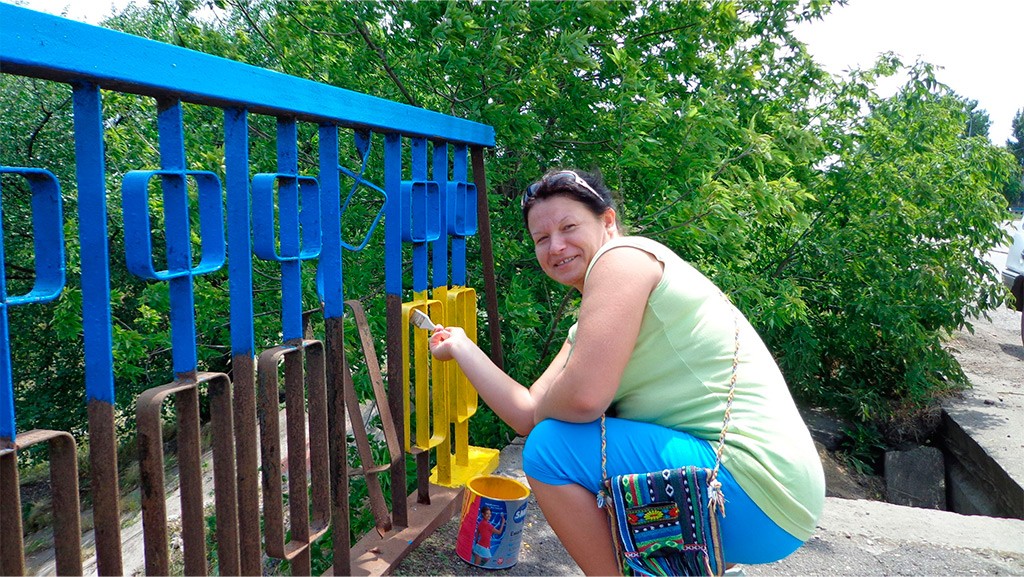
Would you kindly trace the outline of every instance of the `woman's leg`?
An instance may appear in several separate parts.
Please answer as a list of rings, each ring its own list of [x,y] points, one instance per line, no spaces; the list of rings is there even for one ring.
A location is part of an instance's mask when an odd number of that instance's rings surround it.
[[[573,519],[597,511],[604,515],[604,511],[597,508],[594,496],[601,484],[600,422],[578,424],[547,420],[538,424],[531,433],[524,449],[524,470],[530,480],[556,487],[571,486],[582,489],[590,495],[589,504],[582,507],[573,501],[572,508],[556,500],[548,509],[541,505],[546,518],[553,507]],[[711,467],[715,464],[715,453],[710,443],[685,433],[646,423],[610,418],[607,422],[607,474],[611,476],[630,473],[640,473],[688,465]],[[726,563],[767,563],[783,558],[798,548],[801,542],[780,528],[764,514],[736,482],[724,465],[718,473],[727,501],[728,515],[721,520],[723,551]],[[601,534],[610,537],[610,531],[605,528]]]
[[[563,545],[586,575],[620,575],[620,570],[614,553],[607,516],[603,509],[597,508],[594,494],[581,486],[573,484],[559,485],[552,485],[527,477],[530,485],[546,519]]]

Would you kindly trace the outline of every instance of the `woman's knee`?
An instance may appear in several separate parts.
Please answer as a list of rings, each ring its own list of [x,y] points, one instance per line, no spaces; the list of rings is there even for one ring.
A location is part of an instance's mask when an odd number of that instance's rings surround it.
[[[552,446],[552,440],[558,438],[557,430],[560,424],[565,424],[551,419],[547,419],[536,424],[527,437],[523,451],[524,471],[529,466],[537,464],[548,459]]]
[[[567,473],[566,466],[576,459],[574,453],[580,449],[572,439],[578,438],[586,424],[576,424],[550,419],[537,423],[527,438],[523,453],[523,467],[525,474],[550,484],[561,484],[573,481]]]

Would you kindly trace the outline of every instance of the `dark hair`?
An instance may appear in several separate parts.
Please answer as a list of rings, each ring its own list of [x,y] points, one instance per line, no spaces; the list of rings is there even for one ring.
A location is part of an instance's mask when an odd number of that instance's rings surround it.
[[[599,171],[588,172],[572,169],[554,169],[548,171],[542,178],[528,186],[523,193],[521,206],[524,225],[528,225],[528,215],[536,201],[558,196],[564,196],[582,203],[596,216],[603,214],[608,208],[617,209],[613,194],[605,185]],[[581,184],[577,179],[584,181]]]

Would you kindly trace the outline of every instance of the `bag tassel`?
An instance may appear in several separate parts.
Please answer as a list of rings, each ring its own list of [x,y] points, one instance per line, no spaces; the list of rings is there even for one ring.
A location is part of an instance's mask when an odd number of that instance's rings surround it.
[[[716,512],[720,512],[722,518],[726,517],[725,508],[725,499],[721,484],[716,478],[708,481],[708,495],[709,493],[708,505],[709,513],[713,516]]]

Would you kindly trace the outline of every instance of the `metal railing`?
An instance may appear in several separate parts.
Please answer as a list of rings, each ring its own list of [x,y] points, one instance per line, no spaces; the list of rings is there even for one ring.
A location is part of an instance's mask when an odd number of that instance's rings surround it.
[[[138,395],[136,406],[146,573],[166,575],[170,569],[164,469],[163,415],[172,407],[175,416],[185,574],[208,573],[199,400],[205,396],[210,408],[217,558],[221,574],[261,574],[263,554],[290,560],[294,574],[310,574],[310,545],[332,528],[333,574],[360,572],[349,544],[349,475],[364,474],[377,530],[382,537],[430,529],[437,521],[410,518],[432,499],[427,466],[433,448],[439,464],[434,481],[452,481],[452,467],[466,466],[465,420],[476,410],[476,395],[457,374],[427,377],[424,367],[416,369],[417,393],[428,387],[432,395],[412,402],[402,369],[425,334],[411,340],[403,316],[416,307],[475,328],[477,295],[467,286],[465,238],[479,232],[495,361],[500,363],[482,150],[495,144],[492,127],[6,4],[0,4],[0,72],[71,85],[75,171],[89,456],[96,571],[102,575],[123,575],[114,402],[116,388],[112,328],[110,234],[124,234],[126,270],[141,280],[168,285],[173,380]],[[0,150],[0,172],[24,179],[31,190],[35,286],[27,295],[11,296],[0,280],[0,574],[25,573],[17,453],[31,444],[48,443],[54,507],[56,570],[63,575],[83,572],[75,439],[67,431],[18,431],[7,309],[53,301],[66,287],[61,185],[48,167],[6,166]],[[159,166],[129,171],[122,180],[123,230],[109,231],[102,100],[105,91],[149,97],[157,112]],[[362,303],[343,295],[342,251],[363,249],[380,219],[384,222],[387,350],[387,375],[382,374]],[[201,371],[197,358],[195,278],[224,270],[226,262],[230,299],[231,375]],[[343,321],[347,307],[355,321],[386,438],[389,461],[375,464],[345,354]],[[184,103],[223,110],[224,183],[215,171],[188,170]],[[255,350],[253,256],[281,267],[280,343],[266,351]],[[385,198],[361,245],[343,241],[342,216],[360,185],[378,191]],[[277,172],[254,174],[250,161],[250,120],[257,115],[276,121]],[[321,339],[308,334],[303,318],[302,279],[315,267],[324,323]],[[318,136],[318,174],[301,174],[298,161],[298,125],[314,123]],[[363,179],[373,139],[384,140],[382,187]],[[417,508],[407,503],[404,447],[417,455]],[[349,132],[364,163],[358,173],[341,166],[340,141]],[[287,435],[288,491],[283,496],[279,412],[282,387]],[[412,246],[413,299],[403,303],[403,246]],[[345,413],[350,417],[361,469],[349,471]],[[433,416],[435,433],[408,438],[414,411],[423,419]],[[392,505],[389,511],[377,475],[391,475]],[[153,206],[161,207],[159,239],[154,240]],[[429,299],[427,277],[430,253],[435,254]],[[416,431],[432,428],[417,421]]]

